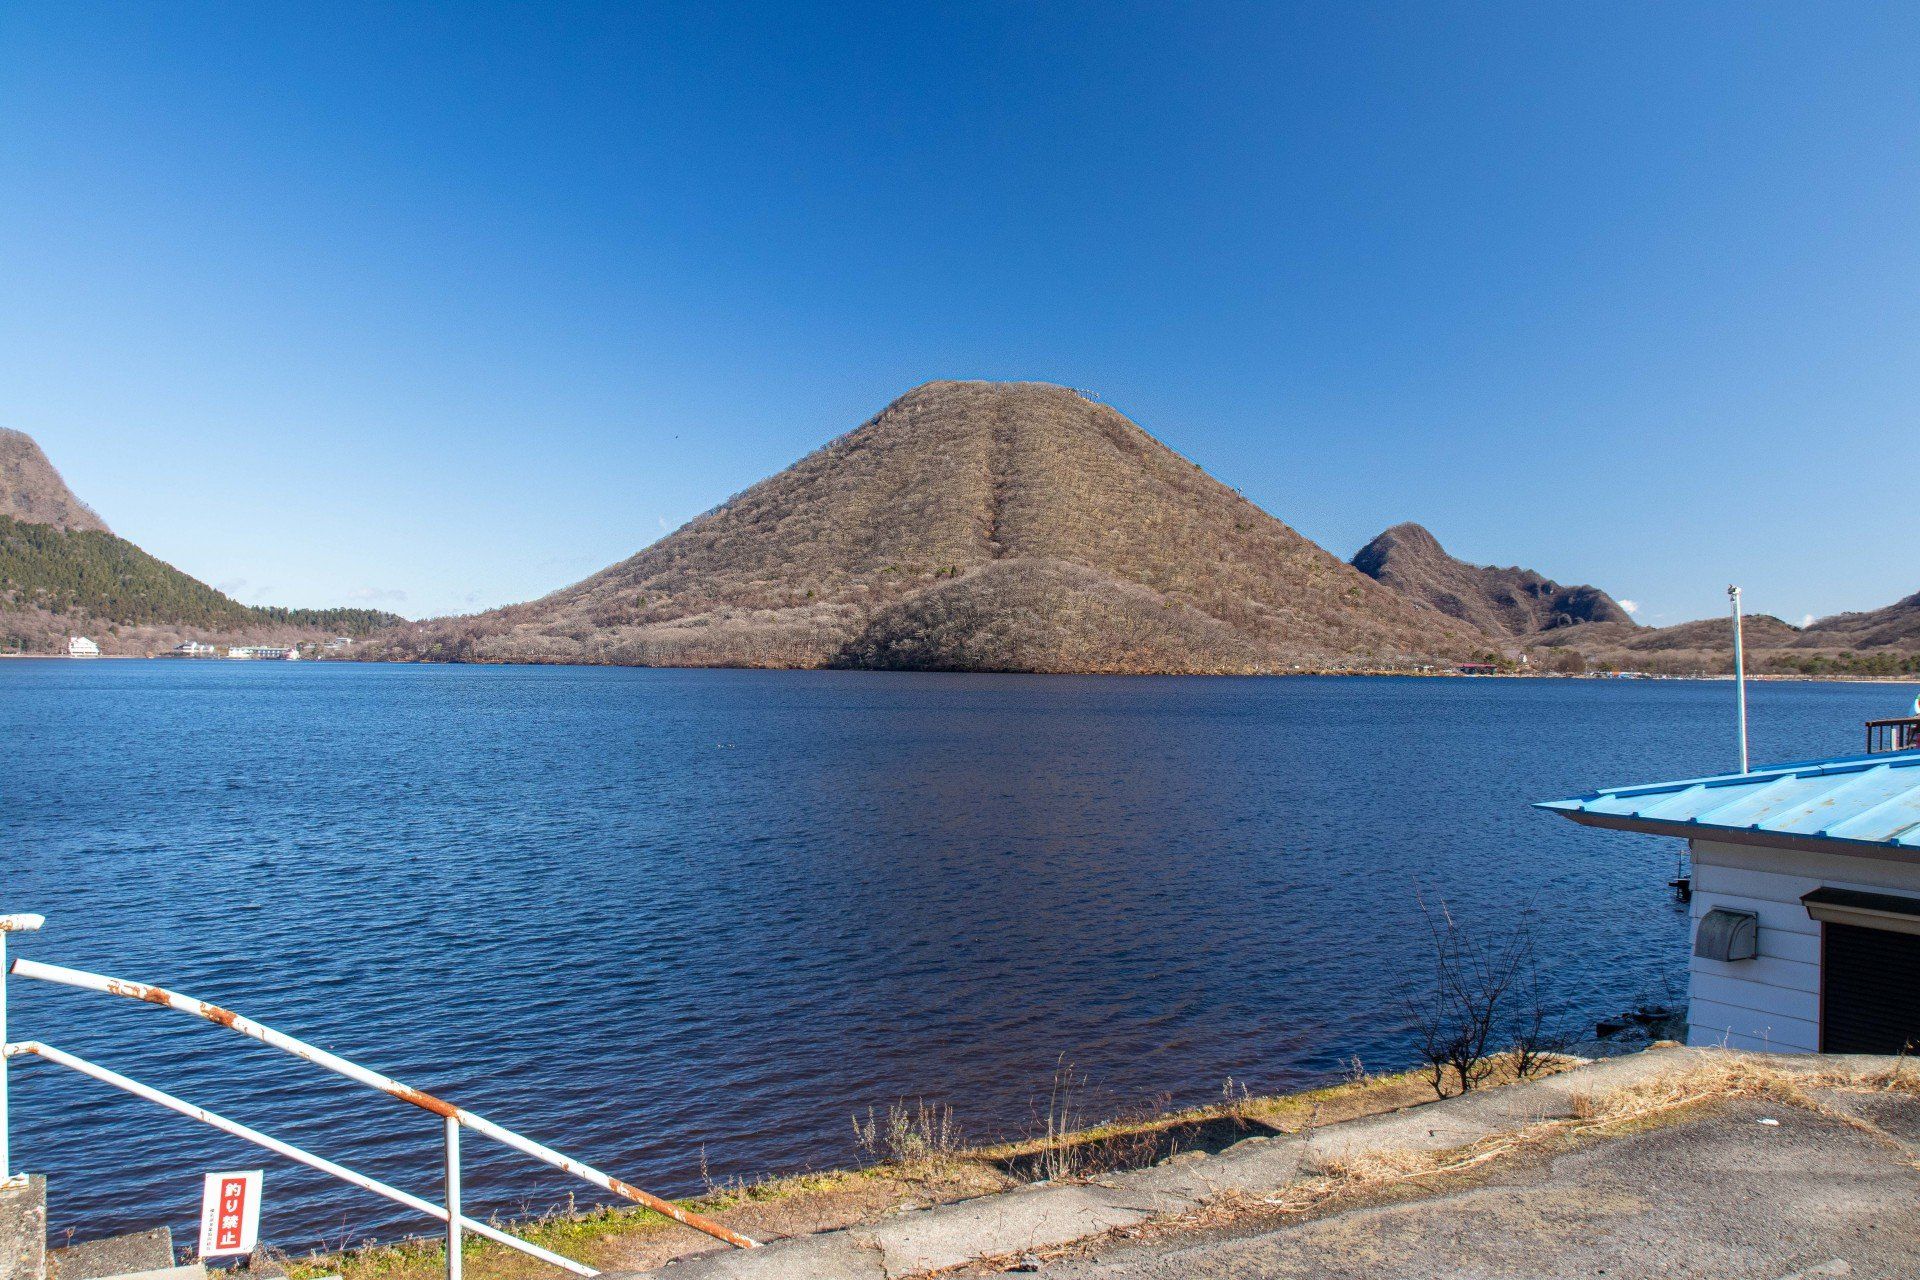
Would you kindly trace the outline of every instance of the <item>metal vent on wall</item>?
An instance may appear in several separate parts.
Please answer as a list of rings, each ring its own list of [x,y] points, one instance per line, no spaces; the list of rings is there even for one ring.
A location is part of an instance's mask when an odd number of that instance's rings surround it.
[[[1717,907],[1708,911],[1701,919],[1695,936],[1694,953],[1696,957],[1719,961],[1733,961],[1751,959],[1757,954],[1757,913]]]

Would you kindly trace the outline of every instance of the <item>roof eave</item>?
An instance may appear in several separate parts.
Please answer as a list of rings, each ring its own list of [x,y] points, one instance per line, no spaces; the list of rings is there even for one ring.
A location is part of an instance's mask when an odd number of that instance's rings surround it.
[[[1559,814],[1583,825],[1685,839],[1732,844],[1745,844],[1810,852],[1865,857],[1908,863],[1920,862],[1920,849],[1879,842],[1735,828],[1723,828],[1558,807],[1549,803],[1537,806]]]

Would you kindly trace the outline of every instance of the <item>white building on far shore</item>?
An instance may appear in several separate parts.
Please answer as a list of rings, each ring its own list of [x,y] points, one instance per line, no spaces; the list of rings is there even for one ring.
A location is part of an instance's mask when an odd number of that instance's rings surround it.
[[[67,645],[67,656],[78,658],[93,658],[101,656],[101,651],[97,643],[88,637],[80,636],[74,636],[69,638]]]
[[[297,646],[282,646],[262,645],[264,646],[231,646],[226,653],[229,659],[251,660],[297,660],[299,656]]]

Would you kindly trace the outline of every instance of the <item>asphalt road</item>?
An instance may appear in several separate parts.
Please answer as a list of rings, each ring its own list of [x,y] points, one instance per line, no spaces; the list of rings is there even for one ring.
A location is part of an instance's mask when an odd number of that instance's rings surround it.
[[[1051,1280],[1475,1280],[1670,1277],[1691,1280],[1778,1280],[1839,1276],[1909,1280],[1920,1272],[1920,1099],[1904,1093],[1826,1092],[1819,1097],[1845,1117],[1747,1099],[1726,1103],[1683,1122],[1497,1166],[1469,1187],[1417,1199],[1353,1208],[1309,1221],[1248,1219],[1190,1235],[1106,1244],[1078,1257],[1050,1260],[1041,1270]]]

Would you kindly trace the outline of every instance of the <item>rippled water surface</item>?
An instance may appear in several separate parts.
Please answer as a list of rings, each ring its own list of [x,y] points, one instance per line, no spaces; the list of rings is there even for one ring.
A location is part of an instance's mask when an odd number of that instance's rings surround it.
[[[229,1006],[444,1095],[659,1191],[684,1194],[713,1179],[848,1162],[852,1113],[908,1095],[948,1101],[973,1137],[1024,1132],[1062,1054],[1115,1103],[1216,1097],[1224,1076],[1265,1091],[1409,1059],[1400,984],[1420,971],[1423,900],[1484,926],[1535,909],[1551,992],[1569,1025],[1680,989],[1684,923],[1668,899],[1676,842],[1579,828],[1527,805],[1602,785],[1717,771],[1732,754],[1731,687],[1725,683],[1366,679],[1158,679],[26,660],[0,662],[0,719],[7,751],[0,815],[0,909],[44,912],[49,925],[13,953],[161,983]],[[53,1226],[89,1234],[193,1219],[203,1170],[266,1166],[265,1235],[279,1243],[428,1230],[392,1206],[43,1062],[13,1066],[15,1166],[49,1174]],[[14,980],[12,1035],[46,1040],[436,1199],[437,1121],[194,1019],[125,1000]],[[1757,760],[1856,750],[1860,720],[1901,711],[1911,691],[1868,685],[1761,684],[1751,694]],[[538,1166],[470,1137],[468,1205],[509,1212],[552,1205],[571,1185]]]

